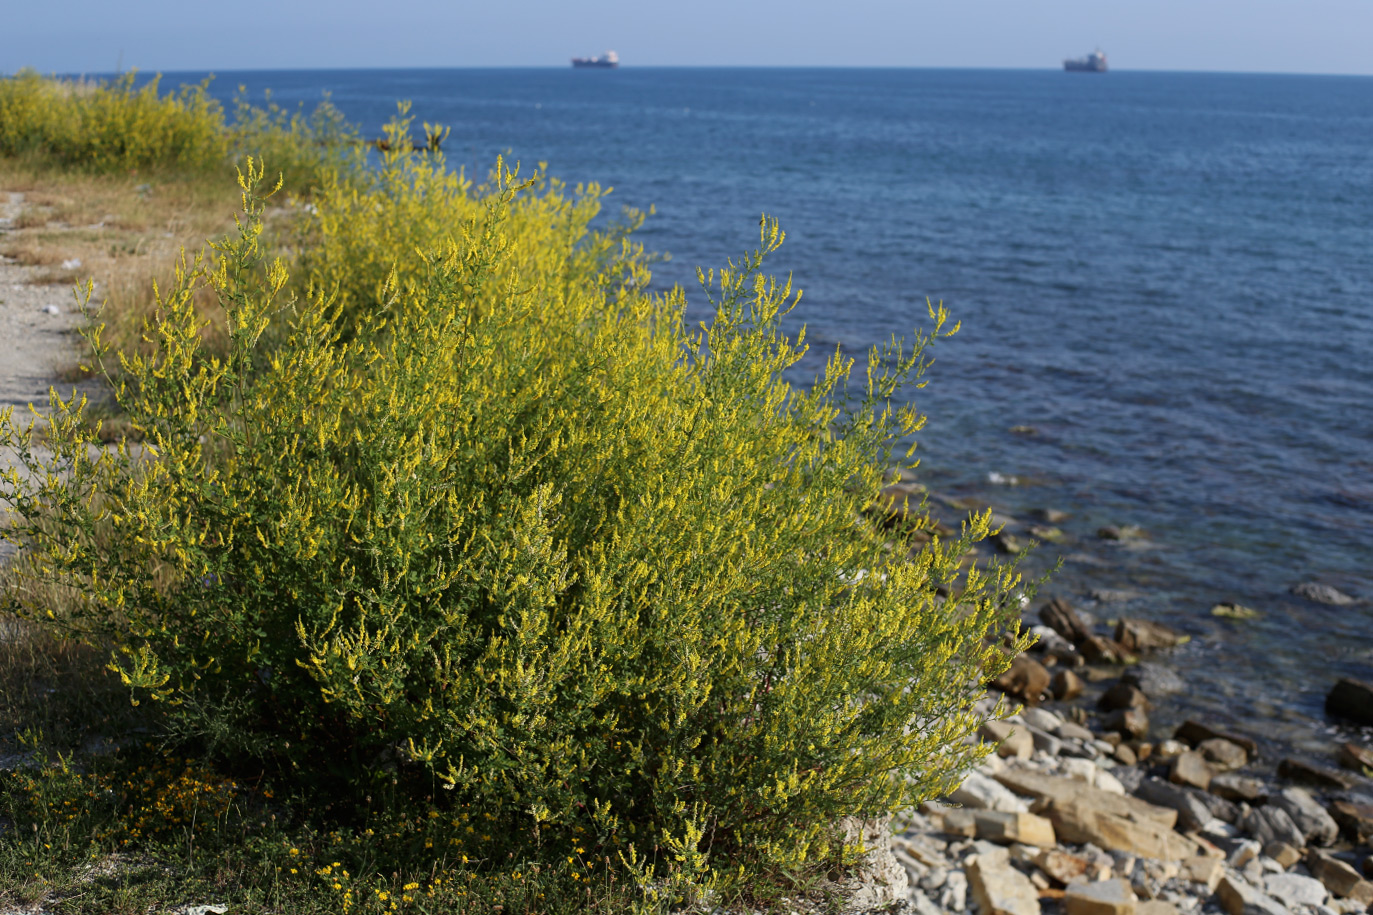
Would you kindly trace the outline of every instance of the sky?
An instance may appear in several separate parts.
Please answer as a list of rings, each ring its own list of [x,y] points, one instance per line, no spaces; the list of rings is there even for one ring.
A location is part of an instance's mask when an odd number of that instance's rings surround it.
[[[164,72],[310,68],[566,66],[569,57],[616,49],[625,66],[826,66],[1046,68],[1101,47],[1114,69],[1373,74],[1373,0],[854,0],[694,0],[670,4],[648,0],[526,0],[506,3],[441,0],[282,0],[244,5],[175,0],[16,0],[7,4],[0,30],[0,73],[31,66],[45,73],[105,73],[120,67]]]

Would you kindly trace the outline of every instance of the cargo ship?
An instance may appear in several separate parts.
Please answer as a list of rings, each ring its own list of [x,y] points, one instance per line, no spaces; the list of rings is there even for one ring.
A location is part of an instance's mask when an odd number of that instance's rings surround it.
[[[1064,60],[1064,70],[1070,72],[1107,72],[1107,62],[1106,55],[1099,49],[1086,57],[1069,59]]]
[[[597,68],[611,69],[619,67],[619,58],[615,51],[609,50],[597,57],[574,57],[571,61],[573,68]]]

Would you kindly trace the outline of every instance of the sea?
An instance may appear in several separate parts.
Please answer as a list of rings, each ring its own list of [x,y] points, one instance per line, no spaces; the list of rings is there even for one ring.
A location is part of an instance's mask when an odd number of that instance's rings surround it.
[[[656,68],[625,66],[618,70],[526,69],[263,71],[217,74],[211,90],[226,101],[238,90],[308,110],[326,94],[369,137],[407,100],[416,119],[452,127],[444,148],[450,165],[482,178],[500,155],[567,180],[611,186],[607,219],[624,207],[654,209],[637,238],[666,257],[653,271],[658,287],[681,284],[704,320],[695,267],[720,266],[755,246],[761,214],[779,218],[787,240],[767,266],[805,290],[791,327],[805,325],[815,358],[800,366],[800,382],[838,345],[852,354],[929,325],[927,303],[943,303],[962,329],[937,344],[928,387],[909,394],[930,420],[919,436],[919,479],[937,495],[935,514],[956,525],[964,506],[990,506],[1017,527],[1047,508],[1066,513],[1063,543],[1044,543],[1023,562],[1031,576],[1062,562],[1040,595],[1061,595],[1102,622],[1135,616],[1167,623],[1192,639],[1162,657],[1189,685],[1155,720],[1200,717],[1315,755],[1337,734],[1323,712],[1324,695],[1339,676],[1373,679],[1373,78],[1209,73],[898,69]],[[1290,591],[1307,580],[1329,584],[1358,600],[1339,606],[1309,602]],[[1247,621],[1213,616],[1216,604],[1236,602],[1257,612]],[[1141,528],[1137,539],[1105,540],[1097,532],[1109,525]],[[204,74],[167,74],[166,81],[198,81]]]

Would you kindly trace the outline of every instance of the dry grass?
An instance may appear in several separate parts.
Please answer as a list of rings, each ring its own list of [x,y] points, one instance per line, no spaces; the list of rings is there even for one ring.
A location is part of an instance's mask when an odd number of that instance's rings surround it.
[[[99,176],[65,171],[21,160],[0,159],[0,192],[23,192],[24,208],[0,244],[0,255],[23,265],[43,268],[32,277],[35,283],[77,285],[91,278],[96,284],[92,304],[101,307],[101,318],[107,325],[105,338],[117,348],[131,351],[140,347],[143,320],[154,308],[153,284],[168,288],[183,250],[189,257],[202,250],[205,240],[229,232],[241,199],[232,175],[166,179],[112,175]]]

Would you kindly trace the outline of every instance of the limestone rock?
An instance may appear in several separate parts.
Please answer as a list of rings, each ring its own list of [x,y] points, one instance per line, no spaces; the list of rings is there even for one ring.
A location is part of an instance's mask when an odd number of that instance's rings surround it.
[[[1044,848],[1052,848],[1056,843],[1055,833],[1051,822],[1037,814],[984,810],[973,813],[977,838],[1004,844],[1019,843]]]
[[[1373,883],[1365,879],[1352,866],[1325,853],[1314,850],[1307,855],[1305,862],[1313,877],[1319,880],[1333,894],[1340,897],[1352,899],[1366,906],[1373,902]]]
[[[1211,811],[1199,797],[1200,792],[1194,792],[1183,787],[1155,778],[1150,778],[1142,781],[1133,793],[1139,798],[1152,804],[1178,811],[1178,827],[1187,831],[1198,830],[1213,817]]]
[[[1194,747],[1206,740],[1217,738],[1222,738],[1236,744],[1244,749],[1250,760],[1259,756],[1257,743],[1251,739],[1238,735],[1221,731],[1210,726],[1194,720],[1186,720],[1175,730],[1174,737],[1185,742]]]
[[[1284,842],[1275,842],[1264,846],[1262,853],[1265,857],[1270,858],[1285,870],[1290,868],[1302,858],[1300,849]]]
[[[1329,811],[1345,832],[1357,841],[1367,843],[1373,840],[1373,805],[1363,804],[1340,800],[1333,803]]]
[[[1143,691],[1136,687],[1124,682],[1118,682],[1104,692],[1098,704],[1103,709],[1110,710],[1136,708],[1145,709],[1150,707],[1149,700]]]
[[[1270,797],[1268,805],[1286,812],[1296,827],[1305,838],[1307,844],[1327,846],[1333,843],[1340,833],[1338,825],[1325,809],[1307,792],[1300,788],[1291,787],[1282,789],[1276,796]]]
[[[1117,624],[1114,635],[1115,641],[1121,644],[1127,651],[1134,652],[1173,647],[1186,641],[1186,637],[1164,625],[1147,620],[1122,618]]]
[[[1367,774],[1373,770],[1373,749],[1347,742],[1340,745],[1338,753],[1339,764],[1358,773]]]
[[[1130,885],[1125,880],[1114,879],[1091,883],[1078,883],[1068,887],[1063,898],[1065,915],[1135,915],[1137,899]]]
[[[1289,757],[1281,760],[1277,769],[1278,775],[1291,781],[1323,788],[1348,789],[1356,785],[1356,779],[1352,776],[1340,771],[1308,761]]]
[[[1061,886],[1080,878],[1087,872],[1090,863],[1084,858],[1061,849],[1054,848],[1042,851],[1032,861],[1050,880]]]
[[[1373,724],[1373,684],[1349,678],[1345,678],[1338,681],[1328,694],[1325,703],[1326,711],[1331,714],[1351,719],[1362,724]]]
[[[1321,882],[1313,878],[1289,873],[1268,874],[1264,880],[1264,889],[1271,896],[1289,907],[1302,906],[1316,906],[1324,904],[1329,893]]]
[[[1067,601],[1061,598],[1054,598],[1040,608],[1040,617],[1043,622],[1072,644],[1079,644],[1091,634],[1090,630]]]
[[[1203,790],[1209,787],[1214,774],[1204,757],[1197,751],[1187,751],[1174,758],[1169,769],[1169,780],[1176,784],[1185,785]]]
[[[909,884],[907,872],[892,852],[890,816],[866,818],[847,817],[839,821],[846,844],[860,844],[869,851],[860,861],[854,874],[845,887],[846,902],[851,908],[861,910],[890,905],[905,898]]]
[[[1224,862],[1219,858],[1207,856],[1196,856],[1183,859],[1180,863],[1180,877],[1188,882],[1204,885],[1208,894],[1214,892],[1224,874]]]
[[[1020,717],[1029,725],[1053,735],[1064,722],[1063,718],[1049,709],[1037,708],[1024,708],[1020,713]]]
[[[968,883],[981,915],[1039,915],[1040,909],[1037,890],[1030,879],[1006,863],[987,856],[974,856],[966,871]]]
[[[1081,678],[1070,670],[1059,670],[1052,674],[1050,685],[1050,692],[1057,701],[1070,701],[1078,697],[1083,692],[1085,685]]]
[[[1121,645],[1113,640],[1092,634],[1088,634],[1079,645],[1082,656],[1091,664],[1121,664],[1133,657],[1131,653]]]
[[[1149,728],[1149,719],[1143,708],[1118,708],[1106,716],[1103,720],[1103,727],[1108,730],[1132,738],[1139,739],[1147,736]]]
[[[1087,785],[1080,780],[1049,775],[1024,769],[1009,769],[995,776],[1000,783],[1018,794],[1031,797],[1046,804],[1050,802],[1077,800],[1111,815],[1136,821],[1154,823],[1170,831],[1177,821],[1177,811],[1157,806],[1127,795],[1119,795]]]
[[[1235,770],[1244,767],[1248,762],[1248,754],[1243,747],[1225,738],[1216,737],[1203,740],[1198,744],[1197,749],[1216,772],[1222,772]]]
[[[1034,751],[1033,739],[1026,729],[1004,721],[991,720],[984,723],[978,732],[983,738],[998,744],[996,752],[999,757],[1007,758],[1030,759]]]
[[[1299,847],[1304,847],[1306,843],[1305,835],[1293,822],[1287,812],[1275,806],[1267,805],[1252,810],[1241,819],[1240,827],[1255,838],[1261,847],[1273,842],[1283,842]]]
[[[1059,839],[1072,843],[1090,843],[1109,850],[1126,852],[1160,860],[1175,860],[1195,854],[1196,844],[1155,820],[1138,821],[1108,812],[1080,798],[1050,800],[1043,812],[1052,822]]]
[[[1238,876],[1225,875],[1217,887],[1217,895],[1222,906],[1229,915],[1287,915],[1286,908]]]
[[[970,772],[963,784],[948,797],[951,802],[976,810],[986,810],[1016,812],[1028,812],[1028,806],[1025,801],[995,780],[979,772]]]
[[[1222,773],[1213,778],[1209,786],[1210,791],[1222,798],[1234,802],[1258,803],[1266,799],[1268,792],[1267,786],[1257,778],[1242,776],[1232,773]]]
[[[1021,654],[1014,659],[1010,667],[995,682],[996,687],[1011,695],[1022,698],[1029,704],[1037,704],[1049,688],[1051,680],[1050,672],[1038,661],[1026,654]]]
[[[1089,744],[1095,739],[1095,735],[1087,728],[1075,722],[1067,721],[1062,724],[1055,733],[1064,740],[1076,740]]]

